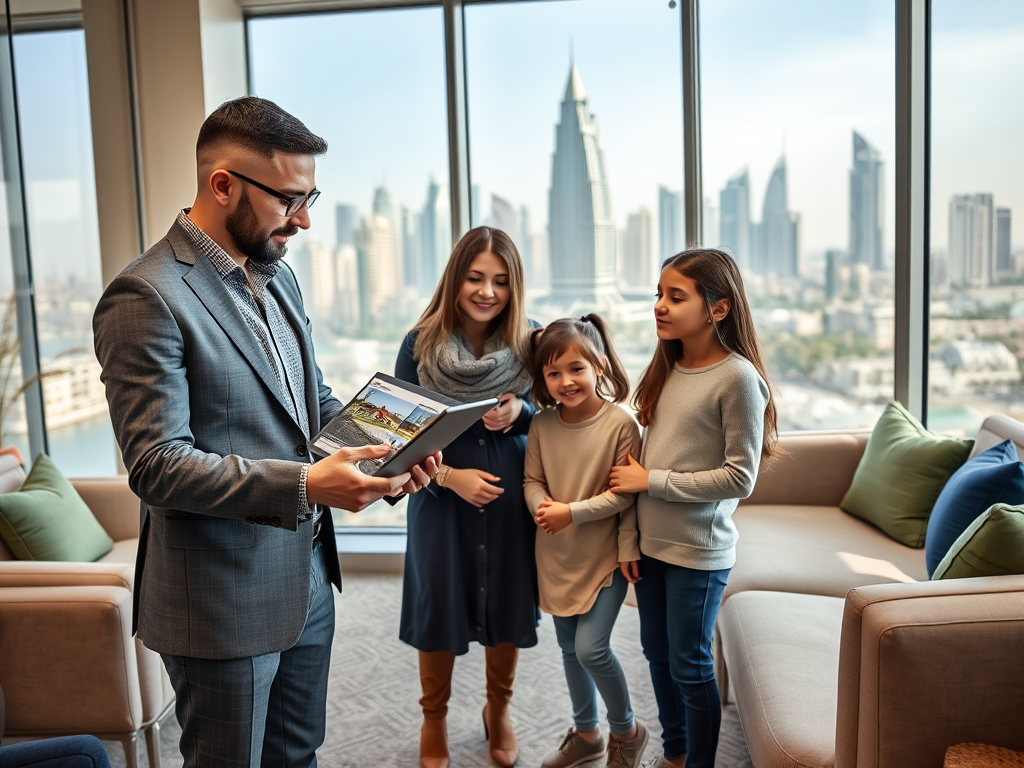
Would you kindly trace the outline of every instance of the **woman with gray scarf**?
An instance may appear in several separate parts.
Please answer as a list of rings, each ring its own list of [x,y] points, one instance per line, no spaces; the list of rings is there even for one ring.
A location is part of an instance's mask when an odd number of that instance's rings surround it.
[[[532,383],[528,361],[531,324],[525,316],[523,271],[519,254],[508,236],[499,230],[479,226],[466,234],[455,247],[429,306],[403,343],[396,364],[396,376],[464,402],[497,396],[500,404],[448,446],[435,482],[408,500],[408,533],[400,638],[418,649],[424,719],[420,743],[421,768],[448,768],[446,716],[455,656],[467,653],[470,640],[485,646],[487,673],[487,700],[482,713],[491,759],[500,766],[514,766],[520,752],[508,713],[519,648],[534,647],[539,616],[534,555],[535,527],[524,503],[523,482],[526,437],[536,406],[524,399]]]

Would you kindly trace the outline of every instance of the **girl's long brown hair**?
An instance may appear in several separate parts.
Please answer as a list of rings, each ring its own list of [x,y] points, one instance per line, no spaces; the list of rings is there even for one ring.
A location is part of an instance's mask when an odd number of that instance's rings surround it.
[[[530,357],[529,325],[525,311],[524,278],[521,258],[511,238],[502,230],[481,226],[468,231],[454,247],[431,301],[412,330],[419,331],[413,350],[414,358],[418,360],[437,356],[454,332],[461,329],[464,316],[457,300],[473,260],[480,254],[489,251],[503,260],[507,268],[510,293],[508,304],[493,322],[493,331],[500,333],[502,339],[524,365],[529,365]]]
[[[669,258],[662,265],[662,270],[671,267],[695,282],[722,347],[746,358],[771,389],[770,381],[763,361],[741,275],[735,261],[726,253],[713,249],[691,249]],[[637,411],[637,418],[642,427],[650,424],[663,388],[673,367],[684,351],[681,340],[659,340],[652,360],[643,373],[633,397],[632,405]],[[763,440],[761,454],[764,459],[778,455],[777,411],[774,397],[770,397],[765,411]],[[731,304],[728,314],[720,321],[714,321],[712,307],[723,298]]]
[[[616,403],[626,401],[630,388],[628,375],[611,345],[610,334],[604,321],[598,314],[590,314],[575,318],[567,318],[554,321],[545,328],[533,334],[533,383],[531,393],[534,400],[542,406],[552,406],[556,404],[547,389],[543,368],[562,356],[569,348],[575,348],[595,369],[602,370],[596,389],[599,395]]]

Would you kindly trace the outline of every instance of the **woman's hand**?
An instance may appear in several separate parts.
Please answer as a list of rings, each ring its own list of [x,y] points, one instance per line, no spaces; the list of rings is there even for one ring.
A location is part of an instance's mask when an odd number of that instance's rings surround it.
[[[538,526],[550,534],[558,533],[573,522],[571,510],[568,504],[553,501],[547,499],[539,504],[536,519]]]
[[[622,494],[646,492],[649,488],[649,472],[633,458],[631,454],[627,454],[628,465],[612,467],[609,484],[610,490],[614,493]]]
[[[522,399],[511,393],[506,393],[499,396],[499,403],[481,417],[485,427],[491,431],[504,431],[510,428],[522,412],[523,404]]]
[[[641,580],[641,576],[639,574],[639,561],[627,561],[625,562],[620,562],[619,567],[622,574],[627,580],[630,583],[634,584]]]
[[[477,469],[452,469],[444,486],[451,489],[460,497],[474,506],[481,507],[495,500],[504,492],[503,488],[493,484],[499,482],[501,478]]]
[[[434,479],[441,464],[442,456],[440,450],[419,464],[412,467],[410,471],[410,479],[401,489],[402,493],[407,494],[415,493],[424,488]]]

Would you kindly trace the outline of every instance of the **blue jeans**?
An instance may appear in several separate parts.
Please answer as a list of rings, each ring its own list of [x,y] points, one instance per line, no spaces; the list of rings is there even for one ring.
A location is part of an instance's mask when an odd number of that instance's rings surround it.
[[[238,659],[211,660],[161,654],[176,694],[176,716],[182,728],[180,743],[185,768],[316,768],[315,752],[325,738],[328,672],[335,625],[334,599],[321,543],[315,544],[310,563],[310,594],[306,621],[300,637],[292,647],[279,652]]]
[[[714,766],[721,721],[721,702],[712,664],[712,636],[730,569],[703,571],[674,565],[643,555],[640,562],[640,580],[635,586],[641,626],[641,643],[649,665],[663,733],[664,755],[669,759],[687,758],[687,768],[710,768]]]
[[[0,768],[110,768],[108,757],[101,742],[93,736],[67,736],[13,744],[0,748]]]
[[[564,670],[574,711],[574,723],[577,731],[591,731],[597,729],[599,724],[597,698],[598,691],[607,706],[610,731],[616,735],[628,733],[634,728],[634,715],[631,707],[625,675],[610,646],[610,635],[627,591],[627,582],[620,572],[616,571],[611,584],[600,591],[594,604],[587,613],[568,617],[553,616],[557,640],[562,652]]]

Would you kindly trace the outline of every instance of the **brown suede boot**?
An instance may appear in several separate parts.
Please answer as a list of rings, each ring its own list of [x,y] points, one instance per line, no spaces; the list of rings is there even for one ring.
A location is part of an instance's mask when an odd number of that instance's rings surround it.
[[[419,668],[423,694],[420,703],[424,716],[420,739],[420,768],[449,768],[449,754],[446,724],[447,705],[451,692],[451,681],[455,656],[445,651],[429,652],[419,651]]]
[[[504,643],[496,647],[485,647],[487,687],[487,702],[483,711],[485,735],[488,739],[490,756],[493,762],[503,768],[510,768],[515,765],[519,755],[519,745],[512,728],[508,710],[518,657],[518,649],[510,643]]]

